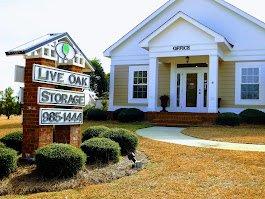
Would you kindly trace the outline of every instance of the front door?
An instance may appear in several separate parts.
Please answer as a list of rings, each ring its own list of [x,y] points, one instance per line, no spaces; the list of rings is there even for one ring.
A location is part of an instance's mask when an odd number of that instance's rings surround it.
[[[195,68],[194,70],[180,69],[177,74],[177,108],[179,112],[207,112],[207,106],[208,84],[208,76],[207,69],[199,69]]]

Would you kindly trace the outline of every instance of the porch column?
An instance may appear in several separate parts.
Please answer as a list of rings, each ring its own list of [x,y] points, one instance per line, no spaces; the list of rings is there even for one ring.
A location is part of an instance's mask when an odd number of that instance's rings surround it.
[[[148,84],[148,111],[151,112],[155,112],[157,107],[158,93],[158,66],[159,68],[158,58],[156,57],[151,57],[149,58],[149,62],[148,79],[149,79]]]
[[[209,87],[208,104],[208,112],[211,113],[218,113],[218,77],[219,65],[218,56],[216,55],[210,55],[209,58]]]

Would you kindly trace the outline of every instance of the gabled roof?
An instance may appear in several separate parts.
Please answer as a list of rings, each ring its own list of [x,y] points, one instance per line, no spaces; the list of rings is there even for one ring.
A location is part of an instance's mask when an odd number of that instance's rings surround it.
[[[88,66],[92,71],[94,71],[93,67],[91,65],[89,60],[79,47],[74,41],[70,35],[66,32],[64,33],[55,33],[47,34],[43,36],[26,43],[15,48],[4,53],[8,56],[15,55],[24,55],[28,53],[32,52],[40,48],[41,47],[53,42],[59,40],[66,38],[71,42],[71,43],[85,59]]]
[[[204,25],[200,23],[191,17],[186,14],[182,12],[179,12],[171,18],[144,39],[140,42],[140,47],[144,48],[148,48],[149,46],[149,42],[158,35],[175,22],[179,19],[181,18],[207,33],[215,38],[215,41],[218,43],[224,43],[231,51],[232,46],[227,40],[225,37],[216,32]]]
[[[167,8],[173,4],[173,3],[178,0],[170,0],[162,6],[148,17],[120,39],[107,49],[104,52],[104,56],[109,57],[111,56],[111,51],[112,51],[119,46],[125,41],[138,31],[148,23],[162,12]],[[265,23],[247,13],[236,7],[230,4],[223,0],[212,0],[214,1],[243,17],[256,24],[261,27],[265,29]]]

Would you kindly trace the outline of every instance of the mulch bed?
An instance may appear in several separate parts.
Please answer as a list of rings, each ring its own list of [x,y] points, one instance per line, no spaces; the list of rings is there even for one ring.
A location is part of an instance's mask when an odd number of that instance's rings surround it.
[[[59,191],[69,189],[81,188],[88,185],[95,184],[103,183],[107,183],[120,178],[131,175],[139,171],[132,168],[132,162],[126,157],[122,157],[119,163],[107,165],[100,165],[88,166],[77,174],[74,178],[66,179],[60,179],[46,180],[37,175],[35,171],[35,166],[21,166],[13,173],[7,178],[0,181],[0,196],[4,195],[13,194],[23,195],[28,194],[44,192],[48,192]],[[136,159],[141,161],[144,167],[148,162],[147,156],[143,153],[138,151],[136,154]]]

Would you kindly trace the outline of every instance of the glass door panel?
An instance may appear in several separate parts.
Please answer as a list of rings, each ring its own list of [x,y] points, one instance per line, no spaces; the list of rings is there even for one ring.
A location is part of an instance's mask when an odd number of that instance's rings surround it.
[[[197,107],[197,99],[198,81],[198,75],[197,73],[193,73],[191,74],[187,74],[187,78],[186,83],[187,83],[186,88],[186,107]]]

